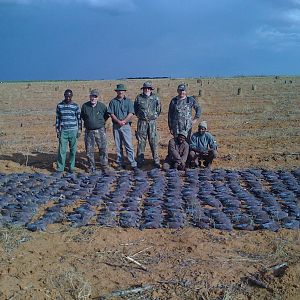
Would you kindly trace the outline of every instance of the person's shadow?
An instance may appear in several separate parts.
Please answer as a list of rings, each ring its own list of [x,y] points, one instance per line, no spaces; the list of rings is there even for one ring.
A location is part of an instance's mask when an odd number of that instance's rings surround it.
[[[39,169],[48,170],[46,171],[52,172],[56,171],[56,166],[57,154],[55,153],[32,152],[28,154],[26,153],[14,153],[10,155],[0,155],[0,161],[11,161],[20,165],[21,166],[31,167]],[[83,171],[87,171],[88,167],[87,157],[85,152],[76,152],[76,160],[75,167]],[[116,160],[116,154],[110,153],[108,155],[109,165],[113,168],[117,167]],[[144,166],[140,169],[147,171],[153,169],[153,161],[149,159],[145,159]],[[100,169],[99,158],[99,154],[95,150],[95,157],[96,167]],[[69,153],[67,153],[66,164],[66,168],[67,170],[68,163]],[[130,169],[129,163],[126,158],[126,168]]]

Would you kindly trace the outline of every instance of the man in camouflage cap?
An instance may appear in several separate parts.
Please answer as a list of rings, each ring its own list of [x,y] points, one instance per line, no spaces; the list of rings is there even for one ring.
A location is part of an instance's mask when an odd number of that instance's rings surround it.
[[[190,96],[187,96],[187,89],[185,84],[180,84],[177,89],[178,95],[173,97],[169,105],[168,116],[168,123],[169,129],[172,135],[177,136],[180,131],[184,131],[187,132],[187,139],[189,142],[191,134],[192,127],[199,119],[201,114],[201,110],[200,106],[194,97]],[[194,110],[195,114],[194,119],[192,115],[192,110]]]
[[[144,155],[147,137],[151,150],[154,164],[155,168],[160,166],[160,162],[158,154],[158,141],[157,124],[156,120],[159,116],[161,112],[161,105],[160,100],[158,96],[152,92],[154,89],[151,82],[148,81],[143,84],[142,88],[143,92],[137,96],[134,103],[134,107],[135,113],[138,119],[136,135],[138,141],[137,150],[137,162],[139,167],[143,165],[144,161]]]
[[[106,134],[105,123],[109,116],[107,112],[107,108],[105,104],[98,101],[99,97],[99,89],[93,89],[90,93],[90,100],[82,105],[81,113],[81,117],[84,122],[85,132],[85,145],[88,162],[89,166],[88,171],[92,173],[96,170],[94,155],[94,145],[96,141],[99,152],[101,168],[105,170],[108,166],[108,160],[107,139]]]

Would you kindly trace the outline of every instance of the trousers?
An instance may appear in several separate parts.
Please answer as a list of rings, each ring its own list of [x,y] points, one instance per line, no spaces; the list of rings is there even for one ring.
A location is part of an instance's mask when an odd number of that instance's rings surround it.
[[[148,139],[152,155],[154,162],[159,164],[160,160],[159,161],[158,150],[158,137],[156,120],[152,120],[148,121],[140,119],[139,118],[137,125],[137,130],[136,135],[138,143],[137,148],[137,158],[138,162],[142,163],[144,159],[144,154],[146,145],[147,137]]]
[[[88,160],[89,167],[92,169],[96,169],[95,168],[94,147],[96,142],[99,153],[100,160],[100,164],[103,168],[104,167],[108,165],[108,158],[107,141],[106,130],[103,126],[102,128],[96,130],[92,130],[86,129],[85,132],[85,145],[86,153]]]
[[[66,157],[67,151],[67,146],[69,145],[70,152],[69,159],[69,170],[72,171],[75,167],[75,159],[77,148],[77,130],[62,130],[60,134],[59,143],[57,162],[57,171],[63,172],[65,168]]]
[[[135,160],[135,155],[132,142],[132,137],[131,126],[128,124],[122,126],[116,125],[118,124],[113,124],[113,134],[116,148],[117,156],[117,164],[120,165],[124,165],[124,159],[123,146],[124,146],[126,151],[127,157],[132,167],[136,167],[137,165],[136,161]]]

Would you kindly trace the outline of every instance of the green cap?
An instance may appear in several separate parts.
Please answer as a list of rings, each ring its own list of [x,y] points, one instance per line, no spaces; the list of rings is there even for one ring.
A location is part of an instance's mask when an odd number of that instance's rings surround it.
[[[117,84],[115,91],[126,91],[127,90],[124,84]]]

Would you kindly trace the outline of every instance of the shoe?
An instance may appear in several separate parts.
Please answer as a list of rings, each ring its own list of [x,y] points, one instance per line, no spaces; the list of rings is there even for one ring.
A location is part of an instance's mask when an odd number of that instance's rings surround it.
[[[87,172],[91,174],[95,173],[96,171],[97,170],[93,167],[89,168],[88,168]]]
[[[153,163],[154,168],[160,168],[160,164],[155,162],[154,165]]]
[[[125,170],[125,166],[123,165],[118,165],[116,168],[117,171],[120,171]]]

